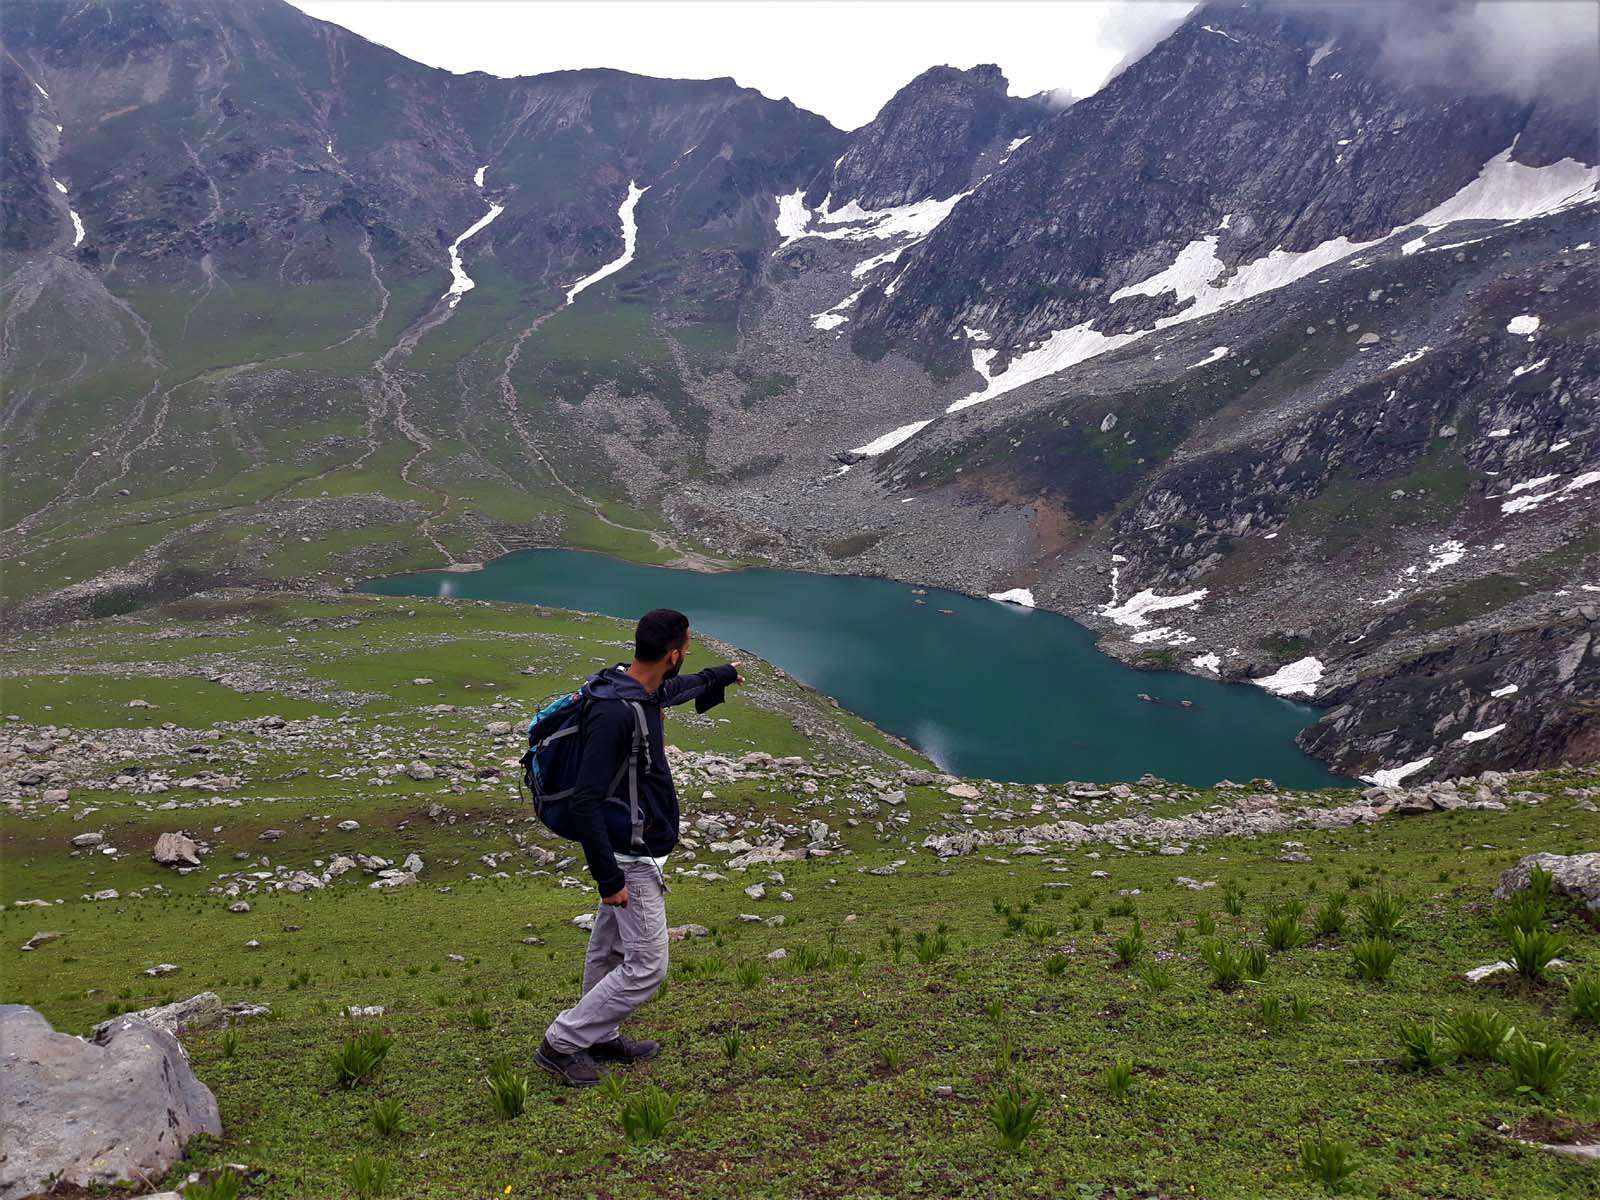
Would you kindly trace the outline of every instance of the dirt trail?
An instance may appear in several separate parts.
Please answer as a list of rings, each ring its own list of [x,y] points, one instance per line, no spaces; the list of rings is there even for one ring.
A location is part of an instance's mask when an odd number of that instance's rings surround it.
[[[611,528],[648,537],[657,548],[673,553],[675,557],[668,565],[681,568],[711,572],[726,570],[730,564],[685,547],[666,533],[632,526],[615,520],[606,514],[598,502],[580,492],[565,481],[536,443],[527,427],[510,376],[519,360],[523,343],[561,309],[557,307],[538,316],[518,335],[508,353],[497,381],[506,418],[530,458],[543,468],[557,486],[588,509],[596,519]]]

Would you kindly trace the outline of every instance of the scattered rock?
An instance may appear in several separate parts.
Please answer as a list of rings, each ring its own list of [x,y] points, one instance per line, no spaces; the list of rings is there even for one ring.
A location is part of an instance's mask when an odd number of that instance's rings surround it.
[[[71,837],[70,844],[75,848],[88,848],[98,846],[106,842],[103,834],[99,832],[85,832]]]
[[[352,832],[358,830],[360,826],[359,822],[352,819],[347,819],[337,823],[336,828],[341,831],[348,832]]]
[[[147,969],[143,973],[148,976],[154,977],[158,977],[177,972],[180,968],[177,964],[165,963],[159,963]]]
[[[429,764],[420,760],[415,760],[406,767],[406,775],[414,781],[425,781],[434,779],[436,775],[435,769]]]
[[[140,1010],[130,1016],[174,1035],[190,1029],[213,1029],[225,1024],[226,1014],[219,997],[215,992],[207,991],[173,1003]],[[125,1018],[119,1017],[100,1023],[94,1027],[97,1035]]]
[[[252,909],[248,902],[241,900],[233,903],[228,906],[228,911],[232,913],[249,913]]]
[[[61,938],[63,934],[58,931],[44,931],[33,934],[20,948],[25,952],[30,952],[47,943]]]
[[[188,1140],[198,1134],[221,1136],[222,1128],[215,1096],[194,1077],[180,1044],[170,1032],[134,1016],[119,1017],[98,1027],[92,1042],[54,1031],[44,1016],[24,1005],[0,1005],[0,1041],[3,1045],[7,1120],[0,1134],[0,1159],[6,1166],[0,1197],[9,1200],[60,1187],[100,1188],[139,1183],[163,1177],[181,1157]]]
[[[1504,900],[1527,886],[1533,868],[1537,866],[1552,874],[1552,892],[1582,900],[1589,909],[1600,911],[1600,851],[1565,856],[1548,853],[1537,853],[1525,857],[1504,873],[1493,894],[1496,899]]]
[[[690,937],[697,938],[708,936],[710,932],[708,928],[702,925],[692,923],[668,928],[667,932],[669,941],[678,942]]]

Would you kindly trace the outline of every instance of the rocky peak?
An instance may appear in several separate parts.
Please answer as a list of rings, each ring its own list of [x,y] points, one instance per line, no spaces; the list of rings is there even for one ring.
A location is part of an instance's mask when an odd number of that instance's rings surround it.
[[[811,182],[807,198],[818,205],[831,192],[837,208],[853,200],[869,211],[951,196],[970,185],[977,160],[1001,138],[1013,139],[1031,134],[1046,114],[1046,105],[1040,98],[1018,99],[1007,96],[1007,79],[997,66],[985,63],[965,71],[942,65],[923,72],[894,95],[872,122],[855,132],[844,155]]]

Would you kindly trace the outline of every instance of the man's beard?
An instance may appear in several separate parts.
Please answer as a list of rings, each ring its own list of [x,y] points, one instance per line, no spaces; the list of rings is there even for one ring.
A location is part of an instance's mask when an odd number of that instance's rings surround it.
[[[680,672],[682,664],[681,659],[679,663],[668,668],[663,677],[663,680],[675,678]]]

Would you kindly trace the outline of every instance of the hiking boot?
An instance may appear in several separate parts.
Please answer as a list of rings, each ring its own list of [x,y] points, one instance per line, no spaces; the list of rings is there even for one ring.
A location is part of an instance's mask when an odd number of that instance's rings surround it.
[[[590,1046],[588,1053],[593,1059],[597,1060],[629,1064],[655,1057],[661,1049],[660,1043],[652,1040],[631,1040],[619,1036],[609,1041]]]
[[[602,1073],[588,1052],[580,1051],[569,1054],[561,1054],[551,1047],[548,1040],[544,1040],[534,1057],[534,1062],[568,1086],[585,1087],[599,1085]]]

